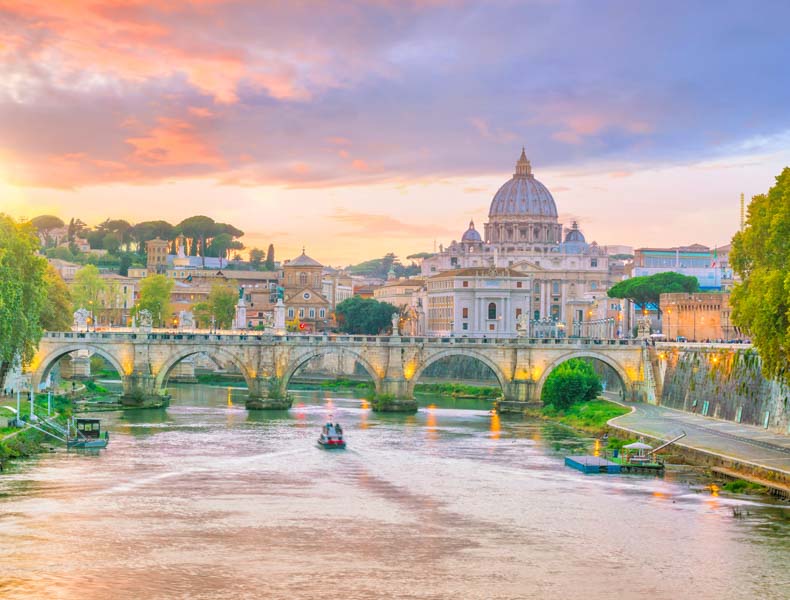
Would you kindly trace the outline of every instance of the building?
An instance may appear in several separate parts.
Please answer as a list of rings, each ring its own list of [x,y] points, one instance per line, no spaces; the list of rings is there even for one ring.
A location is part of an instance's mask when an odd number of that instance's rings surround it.
[[[353,282],[351,276],[341,271],[330,268],[324,268],[322,284],[322,294],[328,301],[330,305],[330,309],[333,313],[338,304],[354,295],[353,286]]]
[[[60,259],[51,258],[47,260],[58,272],[63,280],[68,283],[72,281],[77,271],[85,266]]]
[[[712,249],[699,243],[690,245],[666,248],[637,248],[635,252],[630,275],[634,277],[639,276],[647,276],[670,271],[697,278],[701,291],[720,291],[732,281],[732,272],[730,268],[720,261],[718,249]],[[725,261],[729,251],[728,246]]]
[[[146,242],[147,266],[147,273],[150,274],[164,273],[167,268],[167,261],[169,242],[158,237]]]
[[[689,341],[718,340],[743,340],[746,336],[733,323],[731,318],[730,293],[699,293],[693,294],[673,293],[661,295],[660,300],[663,316],[663,334],[670,339],[684,338]]]
[[[518,270],[506,268],[473,267],[464,269],[452,270],[435,275],[426,281],[424,302],[426,322],[425,330],[428,335],[488,336],[495,337],[515,334],[517,320],[522,314],[529,315],[531,308],[531,289],[529,276]]]
[[[331,316],[331,309],[329,300],[323,295],[323,265],[305,254],[304,248],[302,254],[293,260],[284,262],[282,269],[283,273],[282,284],[284,291],[284,303],[286,307],[286,320],[299,327],[300,330],[308,332],[323,331],[327,329]]]
[[[425,278],[418,277],[406,279],[396,279],[388,281],[383,285],[373,290],[373,298],[380,302],[385,302],[402,309],[418,305],[421,290],[425,287]]]
[[[529,309],[528,315],[534,333],[549,329],[569,334],[577,330],[580,335],[589,328],[580,324],[593,319],[614,318],[598,316],[608,313],[607,304],[601,304],[614,280],[610,270],[609,251],[594,242],[588,243],[577,222],[565,229],[559,222],[556,204],[550,192],[533,174],[530,163],[523,149],[512,177],[501,186],[492,199],[483,237],[471,221],[458,242],[454,241],[447,247],[422,261],[421,270],[430,283],[436,275],[467,269],[506,269],[520,272],[522,286],[529,282],[529,304],[518,303],[521,310]],[[514,312],[510,311],[502,322],[508,324],[507,329],[497,328],[498,332],[515,334]],[[433,319],[439,332],[439,320]]]

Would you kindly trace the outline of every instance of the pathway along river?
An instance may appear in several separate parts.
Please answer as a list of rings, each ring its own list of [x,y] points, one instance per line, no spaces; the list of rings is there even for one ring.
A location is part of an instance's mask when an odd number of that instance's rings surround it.
[[[761,499],[716,496],[679,473],[664,477],[585,475],[563,467],[563,455],[584,440],[557,426],[489,415],[480,403],[443,401],[412,416],[384,416],[371,413],[360,399],[328,398],[322,392],[297,392],[293,410],[279,413],[245,411],[243,390],[234,390],[231,404],[225,388],[179,387],[169,410],[102,414],[111,432],[110,446],[98,455],[58,452],[22,464],[0,477],[0,597],[5,599],[212,598],[355,599],[359,598],[468,599],[544,598],[757,599],[790,599],[790,508]],[[333,453],[315,447],[320,426],[330,412],[344,424],[350,449]],[[736,519],[733,508],[749,514]]]

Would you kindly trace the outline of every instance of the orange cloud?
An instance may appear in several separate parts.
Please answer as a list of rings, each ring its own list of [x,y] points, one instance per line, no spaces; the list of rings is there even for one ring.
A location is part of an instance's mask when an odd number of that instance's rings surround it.
[[[145,136],[125,139],[134,149],[132,159],[145,165],[153,166],[200,165],[221,165],[223,161],[216,151],[203,140],[192,124],[181,120],[169,118],[161,118],[157,120],[159,125],[150,130]]]
[[[392,237],[420,237],[442,235],[452,235],[458,232],[435,224],[422,224],[405,222],[388,215],[366,213],[338,210],[328,218],[352,227],[353,229],[346,233],[352,233],[359,236],[368,237],[374,237],[385,235]]]
[[[351,164],[352,168],[358,171],[370,171],[370,166],[367,162],[361,159],[354,159]]]

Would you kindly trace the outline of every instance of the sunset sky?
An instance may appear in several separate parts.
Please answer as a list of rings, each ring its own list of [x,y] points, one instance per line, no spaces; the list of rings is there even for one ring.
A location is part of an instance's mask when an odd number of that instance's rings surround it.
[[[46,213],[97,223],[108,217],[138,221],[204,214],[244,229],[246,246],[276,244],[278,259],[292,258],[305,244],[308,254],[326,264],[343,265],[395,251],[401,257],[458,239],[472,217],[482,230],[493,193],[511,174],[523,144],[537,177],[552,191],[565,224],[577,218],[589,242],[632,245],[727,244],[739,223],[739,195],[765,192],[790,158],[790,79],[787,75],[789,3],[783,2],[398,1],[286,2],[201,0],[0,0],[0,210],[23,219]]]

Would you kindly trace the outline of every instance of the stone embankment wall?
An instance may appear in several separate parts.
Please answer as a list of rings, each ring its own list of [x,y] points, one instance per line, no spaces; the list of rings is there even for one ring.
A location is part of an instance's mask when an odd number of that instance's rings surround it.
[[[710,348],[683,349],[674,347],[655,350],[661,378],[661,404],[670,407],[710,417],[764,427],[775,433],[790,434],[790,386],[766,379],[762,374],[760,356],[752,349]]]

